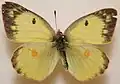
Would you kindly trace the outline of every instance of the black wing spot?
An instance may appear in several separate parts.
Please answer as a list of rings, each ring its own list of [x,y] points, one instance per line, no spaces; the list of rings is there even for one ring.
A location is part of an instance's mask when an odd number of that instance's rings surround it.
[[[32,23],[35,24],[36,22],[35,18],[33,18]]]
[[[88,24],[88,20],[85,20],[85,26],[88,26],[89,22]]]

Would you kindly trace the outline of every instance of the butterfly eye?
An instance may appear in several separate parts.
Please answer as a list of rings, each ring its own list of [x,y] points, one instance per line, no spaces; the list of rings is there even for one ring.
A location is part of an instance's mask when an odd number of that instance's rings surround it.
[[[33,18],[32,23],[35,24],[36,22],[35,18]]]
[[[88,20],[85,20],[85,26],[88,26]]]

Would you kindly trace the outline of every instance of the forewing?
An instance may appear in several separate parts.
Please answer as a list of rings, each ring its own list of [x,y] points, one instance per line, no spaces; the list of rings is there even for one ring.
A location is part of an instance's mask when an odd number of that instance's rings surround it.
[[[111,42],[111,41],[115,27],[116,23],[116,19],[117,20],[115,16],[117,15],[117,11],[115,9],[109,8],[107,9],[103,9],[98,11],[85,16],[81,18],[80,18],[74,22],[66,29],[65,33],[66,37],[69,42],[80,43],[84,43],[99,44],[105,44]]]
[[[44,20],[41,16],[39,16],[31,11],[25,8],[24,7],[12,2],[6,2],[6,3],[2,5],[2,9],[3,19],[4,24],[7,35],[8,38],[13,41],[18,42],[39,42],[52,41],[53,39],[53,35],[54,37],[55,33],[54,31],[48,23],[48,22]]]
[[[82,46],[71,45],[72,46],[68,46],[70,47],[66,49],[68,66],[68,70],[76,79],[80,81],[84,81],[93,79],[98,76],[99,76],[104,73],[105,70],[107,69],[109,61],[105,53],[103,52],[99,49],[93,46],[87,45],[83,45],[85,46],[81,45]]]
[[[12,64],[14,68],[17,72],[19,74],[22,76],[35,80],[41,80],[45,79],[48,75],[50,75],[54,69],[59,59],[59,56],[57,54],[57,49],[56,49],[51,46],[53,44],[45,44],[47,43],[43,44],[35,43],[36,44],[29,43],[31,44],[25,44],[22,46],[16,49],[14,53],[13,54],[11,61],[12,61]]]

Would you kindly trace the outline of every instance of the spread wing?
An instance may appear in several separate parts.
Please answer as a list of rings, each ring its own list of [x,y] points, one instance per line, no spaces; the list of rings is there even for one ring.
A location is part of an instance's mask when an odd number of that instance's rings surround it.
[[[69,65],[68,70],[76,79],[80,81],[84,81],[88,80],[93,79],[98,76],[99,76],[104,73],[105,70],[107,69],[109,61],[105,53],[103,52],[99,49],[93,46],[89,45],[84,45],[78,46],[74,45],[70,45],[69,48],[66,49],[67,58],[68,64]]]
[[[16,52],[14,52],[11,60],[14,68],[17,72],[19,74],[22,76],[32,79],[37,80],[42,80],[46,78],[47,76],[51,74],[55,67],[59,59],[59,56],[57,54],[57,49],[50,47],[53,45],[50,43],[46,43],[42,44],[36,43],[29,43],[27,44],[23,44],[25,45],[21,46],[14,51]]]
[[[48,22],[44,20],[45,19],[40,16],[39,16],[31,11],[25,8],[24,7],[12,2],[6,2],[6,3],[2,5],[2,10],[3,20],[7,36],[10,40],[17,42],[41,42],[52,41],[53,39],[53,35],[54,37],[55,33],[54,31],[48,23]]]
[[[84,43],[99,44],[105,44],[111,42],[111,41],[115,27],[117,18],[116,20],[115,16],[117,15],[117,11],[115,9],[109,8],[107,9],[103,9],[98,11],[85,16],[81,18],[80,18],[74,22],[66,29],[65,34],[68,41],[74,43]]]

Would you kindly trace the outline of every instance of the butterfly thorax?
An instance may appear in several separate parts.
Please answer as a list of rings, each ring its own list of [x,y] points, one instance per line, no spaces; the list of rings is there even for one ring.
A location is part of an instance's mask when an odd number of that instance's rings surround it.
[[[66,69],[68,69],[68,65],[66,57],[66,50],[65,52],[67,45],[68,47],[67,40],[68,39],[66,39],[64,34],[59,30],[58,31],[56,34],[54,41],[55,41],[55,45],[54,46],[56,47],[60,54],[61,57],[62,55],[62,58],[63,64]]]
[[[55,44],[57,45],[55,45],[58,50],[60,51],[64,51],[67,45],[67,41],[64,34],[59,30],[58,31],[56,34],[55,39]]]

